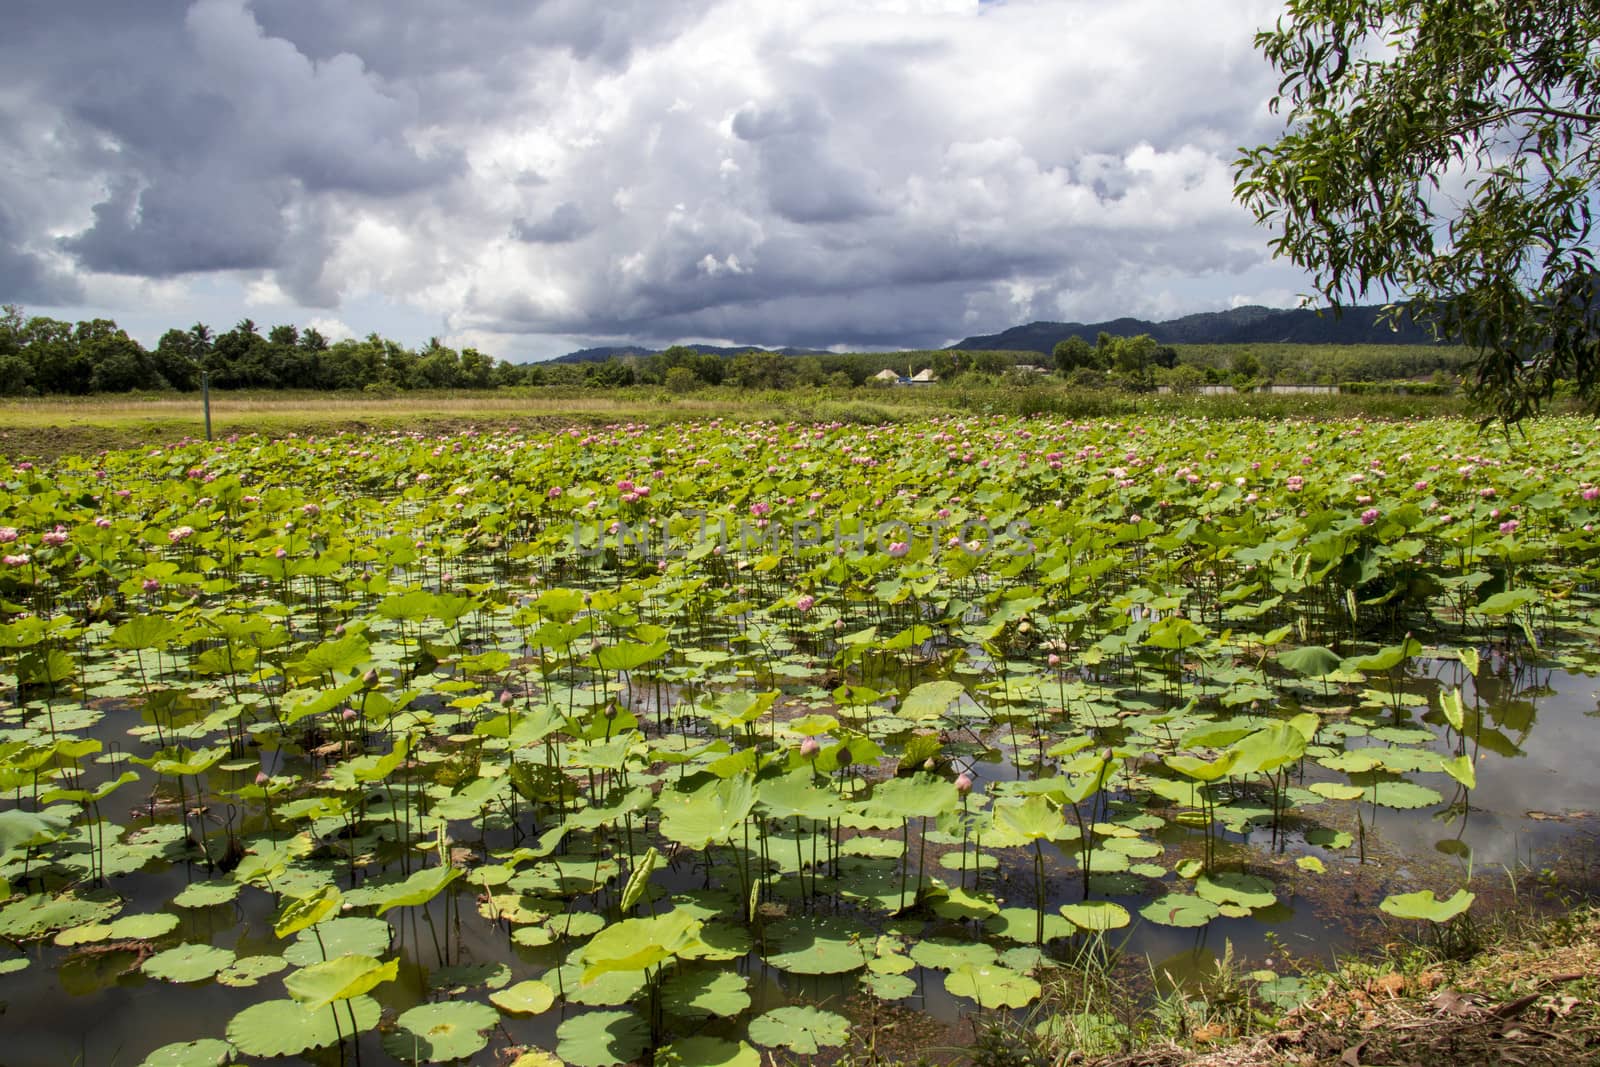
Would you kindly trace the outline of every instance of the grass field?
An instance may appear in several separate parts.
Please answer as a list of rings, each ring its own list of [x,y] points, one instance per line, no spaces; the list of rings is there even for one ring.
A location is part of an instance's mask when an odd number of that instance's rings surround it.
[[[872,388],[763,391],[718,388],[680,395],[645,386],[602,391],[587,389],[514,389],[491,391],[412,392],[388,396],[357,393],[269,392],[217,392],[212,394],[212,430],[216,437],[257,433],[275,437],[360,430],[442,432],[467,426],[602,424],[623,421],[658,423],[715,418],[834,421],[877,424],[944,412],[986,415],[1055,415],[1079,418],[1189,414],[1228,418],[1304,418],[1364,416],[1389,419],[1464,413],[1463,402],[1451,398],[1234,395],[1195,397],[1074,390],[1054,379],[1031,386],[956,385],[925,389]],[[202,404],[197,393],[0,400],[0,455],[34,458],[179,441],[204,435]]]

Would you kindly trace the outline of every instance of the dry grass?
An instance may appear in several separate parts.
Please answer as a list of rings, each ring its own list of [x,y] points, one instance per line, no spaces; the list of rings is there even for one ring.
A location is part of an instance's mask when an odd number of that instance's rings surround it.
[[[1374,967],[1355,964],[1336,973],[1324,991],[1280,1020],[1274,1030],[1208,1048],[1165,1043],[1122,1054],[1092,1059],[1068,1055],[1064,1060],[1099,1067],[1361,1067],[1380,1064],[1431,1067],[1486,1064],[1512,1064],[1545,1067],[1600,1063],[1600,911],[1583,909],[1566,918],[1540,923],[1510,936],[1507,942],[1465,962],[1431,962],[1419,956],[1406,963]]]

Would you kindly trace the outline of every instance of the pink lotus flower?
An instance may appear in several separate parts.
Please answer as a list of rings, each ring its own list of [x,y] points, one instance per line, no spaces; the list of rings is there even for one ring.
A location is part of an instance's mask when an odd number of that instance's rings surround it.
[[[814,759],[820,750],[820,745],[815,737],[806,737],[802,742],[799,749],[801,756],[806,759]]]
[[[907,542],[899,541],[889,543],[888,550],[888,554],[892,557],[898,558],[906,555],[909,551],[909,546]]]
[[[970,793],[974,785],[974,781],[970,775],[965,772],[961,772],[957,777],[954,784],[959,794],[964,795]]]
[[[191,537],[195,532],[193,528],[186,525],[182,525],[169,530],[167,535],[170,543],[175,544],[181,543]]]
[[[809,595],[802,595],[796,600],[795,605],[796,609],[803,613],[808,612],[815,606],[815,598]]]
[[[28,564],[31,558],[29,554],[23,554],[7,555],[0,557],[0,561],[9,566],[22,566]]]
[[[19,537],[19,531],[14,527],[5,526],[7,527],[0,527],[0,544],[8,544],[17,541]]]
[[[1591,486],[1583,489],[1581,495],[1583,500],[1591,502],[1600,499],[1600,487]]]
[[[1507,535],[1513,534],[1519,526],[1519,521],[1515,519],[1510,519],[1499,524],[1499,529],[1500,533]]]
[[[557,486],[551,486],[547,492],[547,498],[552,499],[560,497],[563,491],[561,487]]]
[[[46,545],[54,547],[59,547],[66,544],[69,539],[69,535],[65,528],[57,526],[54,530],[44,533],[41,538],[42,542]]]
[[[1379,517],[1380,513],[1378,509],[1374,508],[1369,508],[1361,513],[1360,520],[1363,525],[1372,525]]]
[[[161,587],[160,580],[153,578],[147,578],[142,583],[143,592],[150,593],[158,592]]]

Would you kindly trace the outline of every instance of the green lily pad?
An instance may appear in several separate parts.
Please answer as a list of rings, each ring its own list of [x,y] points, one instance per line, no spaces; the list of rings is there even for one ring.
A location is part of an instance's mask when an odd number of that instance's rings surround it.
[[[227,1039],[239,1051],[251,1056],[272,1057],[299,1055],[309,1049],[331,1045],[350,1034],[349,1010],[354,1012],[357,1032],[364,1032],[377,1026],[381,1011],[377,1001],[362,995],[337,1008],[339,1018],[336,1025],[333,1008],[309,1012],[293,1000],[270,1000],[251,1005],[234,1016],[227,1026]]]
[[[379,957],[389,950],[392,930],[385,920],[370,917],[348,916],[321,922],[314,933],[310,928],[300,931],[284,953],[284,959],[294,966],[305,966],[323,961],[325,949],[328,960],[346,954]]]
[[[488,1000],[498,1008],[508,1014],[523,1015],[541,1014],[553,1005],[556,995],[555,991],[542,981],[536,979],[523,981],[491,993]]]
[[[284,984],[292,998],[312,1012],[338,1001],[349,1000],[397,977],[399,960],[383,962],[371,957],[356,955],[343,955],[302,968],[285,977]]]
[[[233,964],[216,973],[216,981],[221,985],[238,988],[245,988],[254,986],[263,978],[287,969],[289,963],[280,956],[258,955],[237,959]]]
[[[1412,893],[1387,896],[1379,905],[1381,911],[1402,919],[1424,920],[1436,923],[1446,922],[1468,910],[1475,899],[1475,894],[1464,889],[1459,889],[1450,897],[1442,901],[1438,900],[1431,891],[1425,890]]]
[[[911,959],[921,966],[948,971],[964,965],[985,965],[994,963],[997,959],[997,950],[984,942],[959,940],[948,938],[928,938],[914,943],[909,954]]]
[[[234,962],[236,956],[232,951],[215,946],[188,943],[154,954],[142,964],[141,971],[149,977],[177,983],[195,982],[213,977],[216,973]]]
[[[913,996],[917,988],[916,982],[905,974],[887,974],[873,973],[864,977],[863,983],[870,992],[879,999],[885,1001],[894,1001]]]
[[[227,903],[236,899],[241,888],[240,883],[232,881],[193,882],[173,897],[172,903],[180,907],[192,909],[208,907]]]
[[[613,1007],[627,1003],[644,990],[647,982],[646,971],[613,971],[601,974],[588,981],[583,981],[587,965],[574,961],[555,970],[552,983],[568,1002],[593,1007]],[[551,976],[547,975],[544,980],[551,983]]]
[[[556,938],[566,938],[581,939],[592,935],[605,928],[606,922],[604,916],[591,912],[567,912],[550,918],[546,923],[546,927]]]
[[[775,1009],[753,1019],[748,1023],[748,1035],[754,1043],[771,1048],[782,1048],[801,1055],[814,1055],[823,1048],[843,1045],[848,1038],[849,1022],[839,1015],[812,1007],[791,1005]]]
[[[17,957],[0,961],[0,975],[15,973],[26,969],[29,965],[30,961],[28,957]]]
[[[1349,832],[1322,828],[1307,831],[1305,838],[1308,843],[1320,847],[1332,850],[1340,850],[1350,847],[1354,840],[1353,836]]]
[[[146,1056],[138,1067],[215,1067],[232,1062],[234,1049],[228,1042],[218,1039],[209,1038],[188,1042],[177,1042],[160,1047]]]
[[[1018,942],[1033,943],[1037,940],[1039,922],[1038,914],[1033,908],[1005,908],[984,921],[984,929],[991,934]],[[1043,938],[1046,942],[1059,938],[1072,936],[1077,930],[1068,920],[1057,914],[1046,912],[1043,917]]]
[[[1424,808],[1441,802],[1443,798],[1439,792],[1428,787],[1404,781],[1385,781],[1374,783],[1367,788],[1366,802],[1394,809],[1405,810]]]
[[[488,1038],[482,1032],[498,1024],[499,1014],[487,1005],[470,1001],[451,1001],[417,1005],[400,1015],[396,1022],[396,1030],[384,1036],[383,1044],[386,1051],[404,1062],[446,1062],[471,1056],[488,1045]]]
[[[79,897],[69,893],[42,893],[25,897],[0,908],[0,937],[22,940],[41,937],[54,931],[106,920],[117,913],[121,905],[116,899]]]
[[[750,1006],[751,1000],[745,977],[733,971],[696,970],[677,973],[667,980],[662,986],[662,1003],[665,1010],[677,1016],[695,1018],[708,1016],[735,1017]]]
[[[825,917],[820,919],[790,919],[773,923],[767,930],[768,943],[777,949],[766,958],[769,965],[794,974],[827,974],[844,973],[862,968],[867,960],[857,939],[865,932],[861,923],[838,917]]]
[[[935,893],[931,903],[934,912],[942,918],[955,919],[984,918],[999,912],[999,907],[988,894],[974,894],[960,888],[948,888]]]
[[[646,1049],[650,1040],[649,1024],[636,1013],[627,1011],[597,1011],[568,1017],[557,1029],[557,1057],[573,1067],[606,1067],[633,1061]]]
[[[947,992],[974,1000],[983,1008],[1019,1008],[1033,1002],[1042,992],[1040,984],[1032,978],[998,965],[982,965],[964,964],[945,976],[944,985]]]
[[[710,1036],[695,1036],[679,1039],[657,1050],[654,1061],[663,1067],[760,1067],[762,1061],[759,1053],[747,1043]]]
[[[1195,894],[1217,905],[1231,904],[1250,909],[1269,907],[1277,902],[1272,882],[1264,878],[1237,872],[1201,874],[1195,885]]]
[[[1059,910],[1062,916],[1078,928],[1089,931],[1104,931],[1126,927],[1132,920],[1127,910],[1116,903],[1104,901],[1083,901],[1073,904],[1062,905]]]
[[[1140,909],[1140,914],[1149,921],[1162,925],[1187,928],[1203,926],[1221,914],[1217,905],[1197,896],[1173,893],[1151,902]]]
[[[120,917],[109,924],[109,940],[151,940],[169,933],[178,927],[180,921],[178,916],[164,912],[159,912]]]
[[[509,966],[503,963],[484,963],[459,965],[440,968],[430,973],[427,979],[430,989],[441,991],[445,990],[456,991],[480,987],[496,990],[503,988],[509,983],[512,976]]]

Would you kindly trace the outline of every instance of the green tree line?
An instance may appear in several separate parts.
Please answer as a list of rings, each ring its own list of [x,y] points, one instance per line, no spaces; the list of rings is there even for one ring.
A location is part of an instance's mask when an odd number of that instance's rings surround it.
[[[458,350],[433,339],[417,350],[377,335],[331,342],[315,329],[280,324],[264,331],[247,318],[221,334],[203,324],[169,331],[149,350],[107,318],[71,323],[46,317],[26,317],[19,307],[0,308],[0,396],[29,396],[199,389],[203,370],[213,388],[402,391],[422,389],[491,389],[522,386],[611,388],[645,384],[680,393],[718,386],[748,389],[853,388],[869,385],[886,369],[902,377],[930,368],[940,381],[1037,381],[1051,371],[1081,387],[1115,387],[1134,392],[1215,382],[1243,385],[1268,381],[1307,384],[1392,380],[1459,373],[1470,357],[1466,349],[1431,346],[1270,345],[1165,346],[1144,335],[1126,338],[1102,334],[1092,343],[1075,336],[1057,345],[1053,359],[1031,351],[928,350],[791,356],[760,350],[718,355],[679,345],[658,353],[615,356],[600,362],[511,364],[469,347]]]

